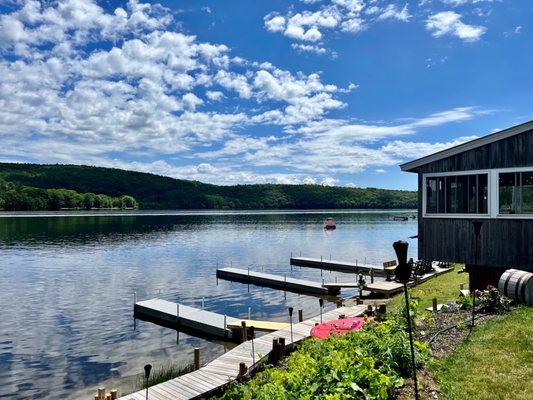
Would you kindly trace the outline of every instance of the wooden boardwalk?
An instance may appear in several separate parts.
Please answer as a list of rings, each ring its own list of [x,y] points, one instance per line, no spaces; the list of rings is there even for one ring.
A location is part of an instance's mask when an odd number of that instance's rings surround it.
[[[344,261],[328,260],[319,258],[299,257],[291,257],[290,262],[291,265],[314,268],[322,269],[341,272],[356,273],[368,272],[373,269],[375,275],[385,276],[385,271],[383,266]]]
[[[181,330],[201,333],[202,335],[230,340],[234,338],[234,330],[229,328],[227,324],[240,324],[240,319],[235,318],[212,312],[195,308],[156,298],[148,300],[137,302],[134,307],[134,313],[136,318],[145,319],[160,325],[177,328]]]
[[[239,373],[239,363],[244,362],[250,370],[255,369],[270,353],[272,349],[272,342],[274,338],[285,338],[286,345],[291,345],[291,331],[289,327],[264,335],[254,340],[254,355],[252,355],[252,342],[248,341],[236,347],[198,370],[149,388],[149,400],[185,400],[206,398],[215,391],[219,390],[237,378]],[[294,344],[310,336],[310,332],[315,323],[320,321],[320,317],[318,316],[293,325],[293,332]],[[323,321],[338,319],[341,314],[348,316],[355,316],[362,315],[367,306],[360,306],[338,308],[323,314]],[[145,400],[145,389],[120,398],[122,400]]]
[[[393,281],[387,281],[382,278],[371,283],[368,282],[368,276],[364,279],[367,281],[363,287],[363,291],[368,291],[373,293],[382,294],[387,298],[391,295],[400,292],[403,288],[403,284]],[[418,281],[409,282],[408,286],[414,286],[434,277],[452,270],[451,268],[442,268],[437,266],[437,262],[432,265],[436,270],[422,276]],[[324,283],[324,287],[331,288],[337,288],[339,291],[343,288],[358,288],[359,284],[356,282],[337,282],[333,283]]]
[[[300,293],[306,293],[322,295],[334,295],[339,293],[340,289],[336,288],[326,288],[320,283],[311,281],[276,275],[253,271],[235,268],[222,268],[217,270],[217,278],[263,286]]]

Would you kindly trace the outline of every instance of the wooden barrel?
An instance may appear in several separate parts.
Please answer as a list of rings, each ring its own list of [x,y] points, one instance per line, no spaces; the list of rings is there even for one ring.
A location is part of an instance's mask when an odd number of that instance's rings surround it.
[[[498,286],[498,290],[504,295],[519,302],[524,303],[529,305],[533,305],[533,273],[521,270],[513,269],[509,269],[504,272],[499,281]]]

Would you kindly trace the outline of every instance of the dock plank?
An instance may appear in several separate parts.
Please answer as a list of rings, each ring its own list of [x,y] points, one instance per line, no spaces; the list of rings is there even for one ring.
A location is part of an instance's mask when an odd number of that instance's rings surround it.
[[[319,258],[303,257],[290,257],[290,263],[291,265],[335,271],[341,272],[356,273],[368,272],[373,269],[375,275],[379,275],[383,276],[387,274],[382,266],[356,262],[333,260],[328,260]]]

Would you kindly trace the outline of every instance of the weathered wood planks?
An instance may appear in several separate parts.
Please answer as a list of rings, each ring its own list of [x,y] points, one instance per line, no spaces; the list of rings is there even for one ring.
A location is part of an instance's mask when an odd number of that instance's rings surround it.
[[[238,377],[240,363],[244,362],[251,371],[258,366],[261,361],[268,357],[272,349],[272,339],[280,337],[284,337],[287,346],[291,344],[290,326],[285,328],[265,335],[254,340],[254,355],[252,355],[251,341],[245,342],[198,370],[149,388],[149,398],[155,400],[187,400],[204,398],[215,391],[220,389]],[[310,332],[315,323],[320,321],[320,317],[318,316],[293,325],[293,338],[296,343],[310,336]],[[362,315],[366,306],[355,306],[353,307],[343,307],[332,310],[323,314],[323,321],[338,319],[340,315],[353,316]],[[121,397],[120,400],[140,400],[145,399],[145,390]]]

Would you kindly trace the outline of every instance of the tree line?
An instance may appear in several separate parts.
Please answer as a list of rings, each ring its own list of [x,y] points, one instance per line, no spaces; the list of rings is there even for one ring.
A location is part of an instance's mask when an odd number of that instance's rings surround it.
[[[112,197],[104,194],[84,193],[79,193],[74,190],[66,189],[45,189],[26,186],[10,182],[0,179],[0,210],[13,211],[55,211],[65,209],[84,209],[88,210],[95,209],[132,209],[138,207],[138,203],[132,196],[124,195],[117,197]]]
[[[263,184],[227,186],[207,184],[195,181],[183,180],[146,173],[99,167],[72,165],[48,165],[0,163],[0,177],[9,182],[24,186],[46,190],[71,190],[79,193],[90,194],[97,193],[114,198],[121,198],[125,195],[132,196],[140,208],[147,209],[327,209],[348,209],[352,208],[369,209],[386,209],[417,208],[417,192],[411,191],[364,188],[331,187],[319,185],[291,185]]]

